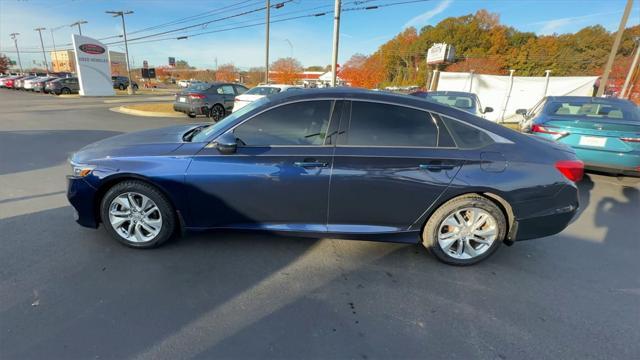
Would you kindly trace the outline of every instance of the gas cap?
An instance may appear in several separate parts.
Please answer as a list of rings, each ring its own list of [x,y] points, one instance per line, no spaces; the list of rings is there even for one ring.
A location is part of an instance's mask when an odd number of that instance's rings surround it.
[[[481,170],[488,172],[501,172],[505,170],[507,166],[507,162],[503,154],[498,152],[483,152],[480,154],[481,162]]]

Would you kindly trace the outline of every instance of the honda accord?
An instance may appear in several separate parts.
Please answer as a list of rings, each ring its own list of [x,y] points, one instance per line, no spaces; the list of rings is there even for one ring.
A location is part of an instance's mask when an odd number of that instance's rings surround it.
[[[557,234],[567,226],[578,209],[578,194],[575,182],[581,178],[584,166],[567,146],[516,132],[454,108],[408,96],[343,88],[280,93],[251,103],[216,123],[183,125],[119,135],[90,145],[71,156],[72,173],[69,177],[68,198],[76,210],[78,224],[96,229],[101,222],[113,238],[130,247],[149,248],[158,246],[184,230],[217,229],[242,229],[315,236],[422,244],[441,261],[455,265],[471,265],[491,256],[501,244]]]

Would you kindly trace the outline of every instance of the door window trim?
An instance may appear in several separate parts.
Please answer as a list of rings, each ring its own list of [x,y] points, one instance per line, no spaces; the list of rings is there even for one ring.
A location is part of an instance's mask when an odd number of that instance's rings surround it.
[[[275,105],[259,112],[246,119],[227,130],[219,136],[232,132],[239,126],[264,113],[285,105],[303,102],[320,101],[331,101],[331,106],[329,116],[329,122],[327,125],[327,130],[330,130],[333,120],[335,107],[338,102],[342,100],[337,98],[331,97],[332,98],[319,98],[295,100]],[[247,145],[240,146],[239,148],[288,148],[292,147],[303,148],[314,147],[312,148],[324,147],[328,148],[335,147],[335,144],[325,144],[329,134],[325,134],[325,138],[323,140],[323,144],[315,145],[301,145],[297,144],[287,145],[267,145],[263,146]],[[342,114],[338,114],[337,119],[339,126],[341,117]],[[217,138],[211,141],[216,142]]]

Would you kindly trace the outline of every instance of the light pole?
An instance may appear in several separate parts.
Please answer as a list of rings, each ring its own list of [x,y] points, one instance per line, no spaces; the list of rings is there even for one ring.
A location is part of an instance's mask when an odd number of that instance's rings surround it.
[[[265,84],[268,84],[269,80],[269,34],[270,28],[269,30],[270,24],[270,0],[266,0],[266,37],[265,60]]]
[[[47,60],[42,37],[42,30],[46,30],[47,29],[43,27],[39,27],[39,28],[34,29],[34,31],[38,31],[42,49],[42,50],[44,61],[45,68],[47,72],[49,71],[48,66]]]
[[[333,38],[332,69],[331,86],[336,87],[337,68],[339,37],[340,16],[341,10],[341,0],[335,0],[334,9],[334,21]]]
[[[20,72],[23,73],[23,70],[21,62],[20,55],[17,42],[17,35],[19,35],[19,33],[11,33],[10,35],[11,37],[14,41],[15,46],[18,59],[19,69],[20,67]]]
[[[78,27],[79,35],[81,35],[82,37],[81,24],[85,24],[89,22],[82,20],[80,20],[76,22],[69,25],[71,27],[76,26]]]
[[[133,84],[131,76],[131,71],[129,61],[128,46],[126,32],[126,28],[124,16],[125,15],[133,14],[133,11],[106,11],[107,14],[112,14],[114,18],[120,16],[122,20],[123,32],[124,41],[125,45],[125,54],[126,58],[127,70],[128,80],[129,84],[127,88],[127,93],[130,95],[134,94]]]
[[[624,12],[620,22],[618,30],[614,39],[614,42],[609,55],[605,68],[601,77],[599,86],[595,97],[602,97],[604,94],[611,70],[618,50],[627,21],[633,5],[633,0],[627,0]]]
[[[636,70],[637,65],[640,57],[640,36],[635,37],[636,45],[636,52],[633,59],[622,89],[619,95],[619,97],[624,99],[628,99],[630,94],[626,95],[629,84]]]
[[[56,72],[55,66],[59,64],[57,54],[56,43],[55,45],[54,31],[58,30],[66,26],[64,25],[49,29],[51,34],[53,47],[52,67],[52,71]]]
[[[292,42],[288,39],[284,39],[285,42],[287,42],[290,48],[290,57],[293,58],[293,47]]]

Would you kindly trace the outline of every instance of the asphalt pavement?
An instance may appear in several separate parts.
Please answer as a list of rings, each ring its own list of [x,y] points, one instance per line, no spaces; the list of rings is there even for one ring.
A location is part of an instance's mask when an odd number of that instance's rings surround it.
[[[158,249],[143,251],[120,246],[102,229],[95,230],[78,227],[65,197],[68,155],[86,144],[120,133],[203,119],[135,117],[107,110],[115,105],[100,98],[63,98],[0,89],[0,359],[178,359],[183,358],[380,359],[640,359],[640,179],[591,174],[580,184],[582,209],[577,219],[560,235],[503,246],[493,257],[476,266],[460,268],[440,264],[418,246],[399,244],[276,236],[259,233],[209,232],[187,235]]]

